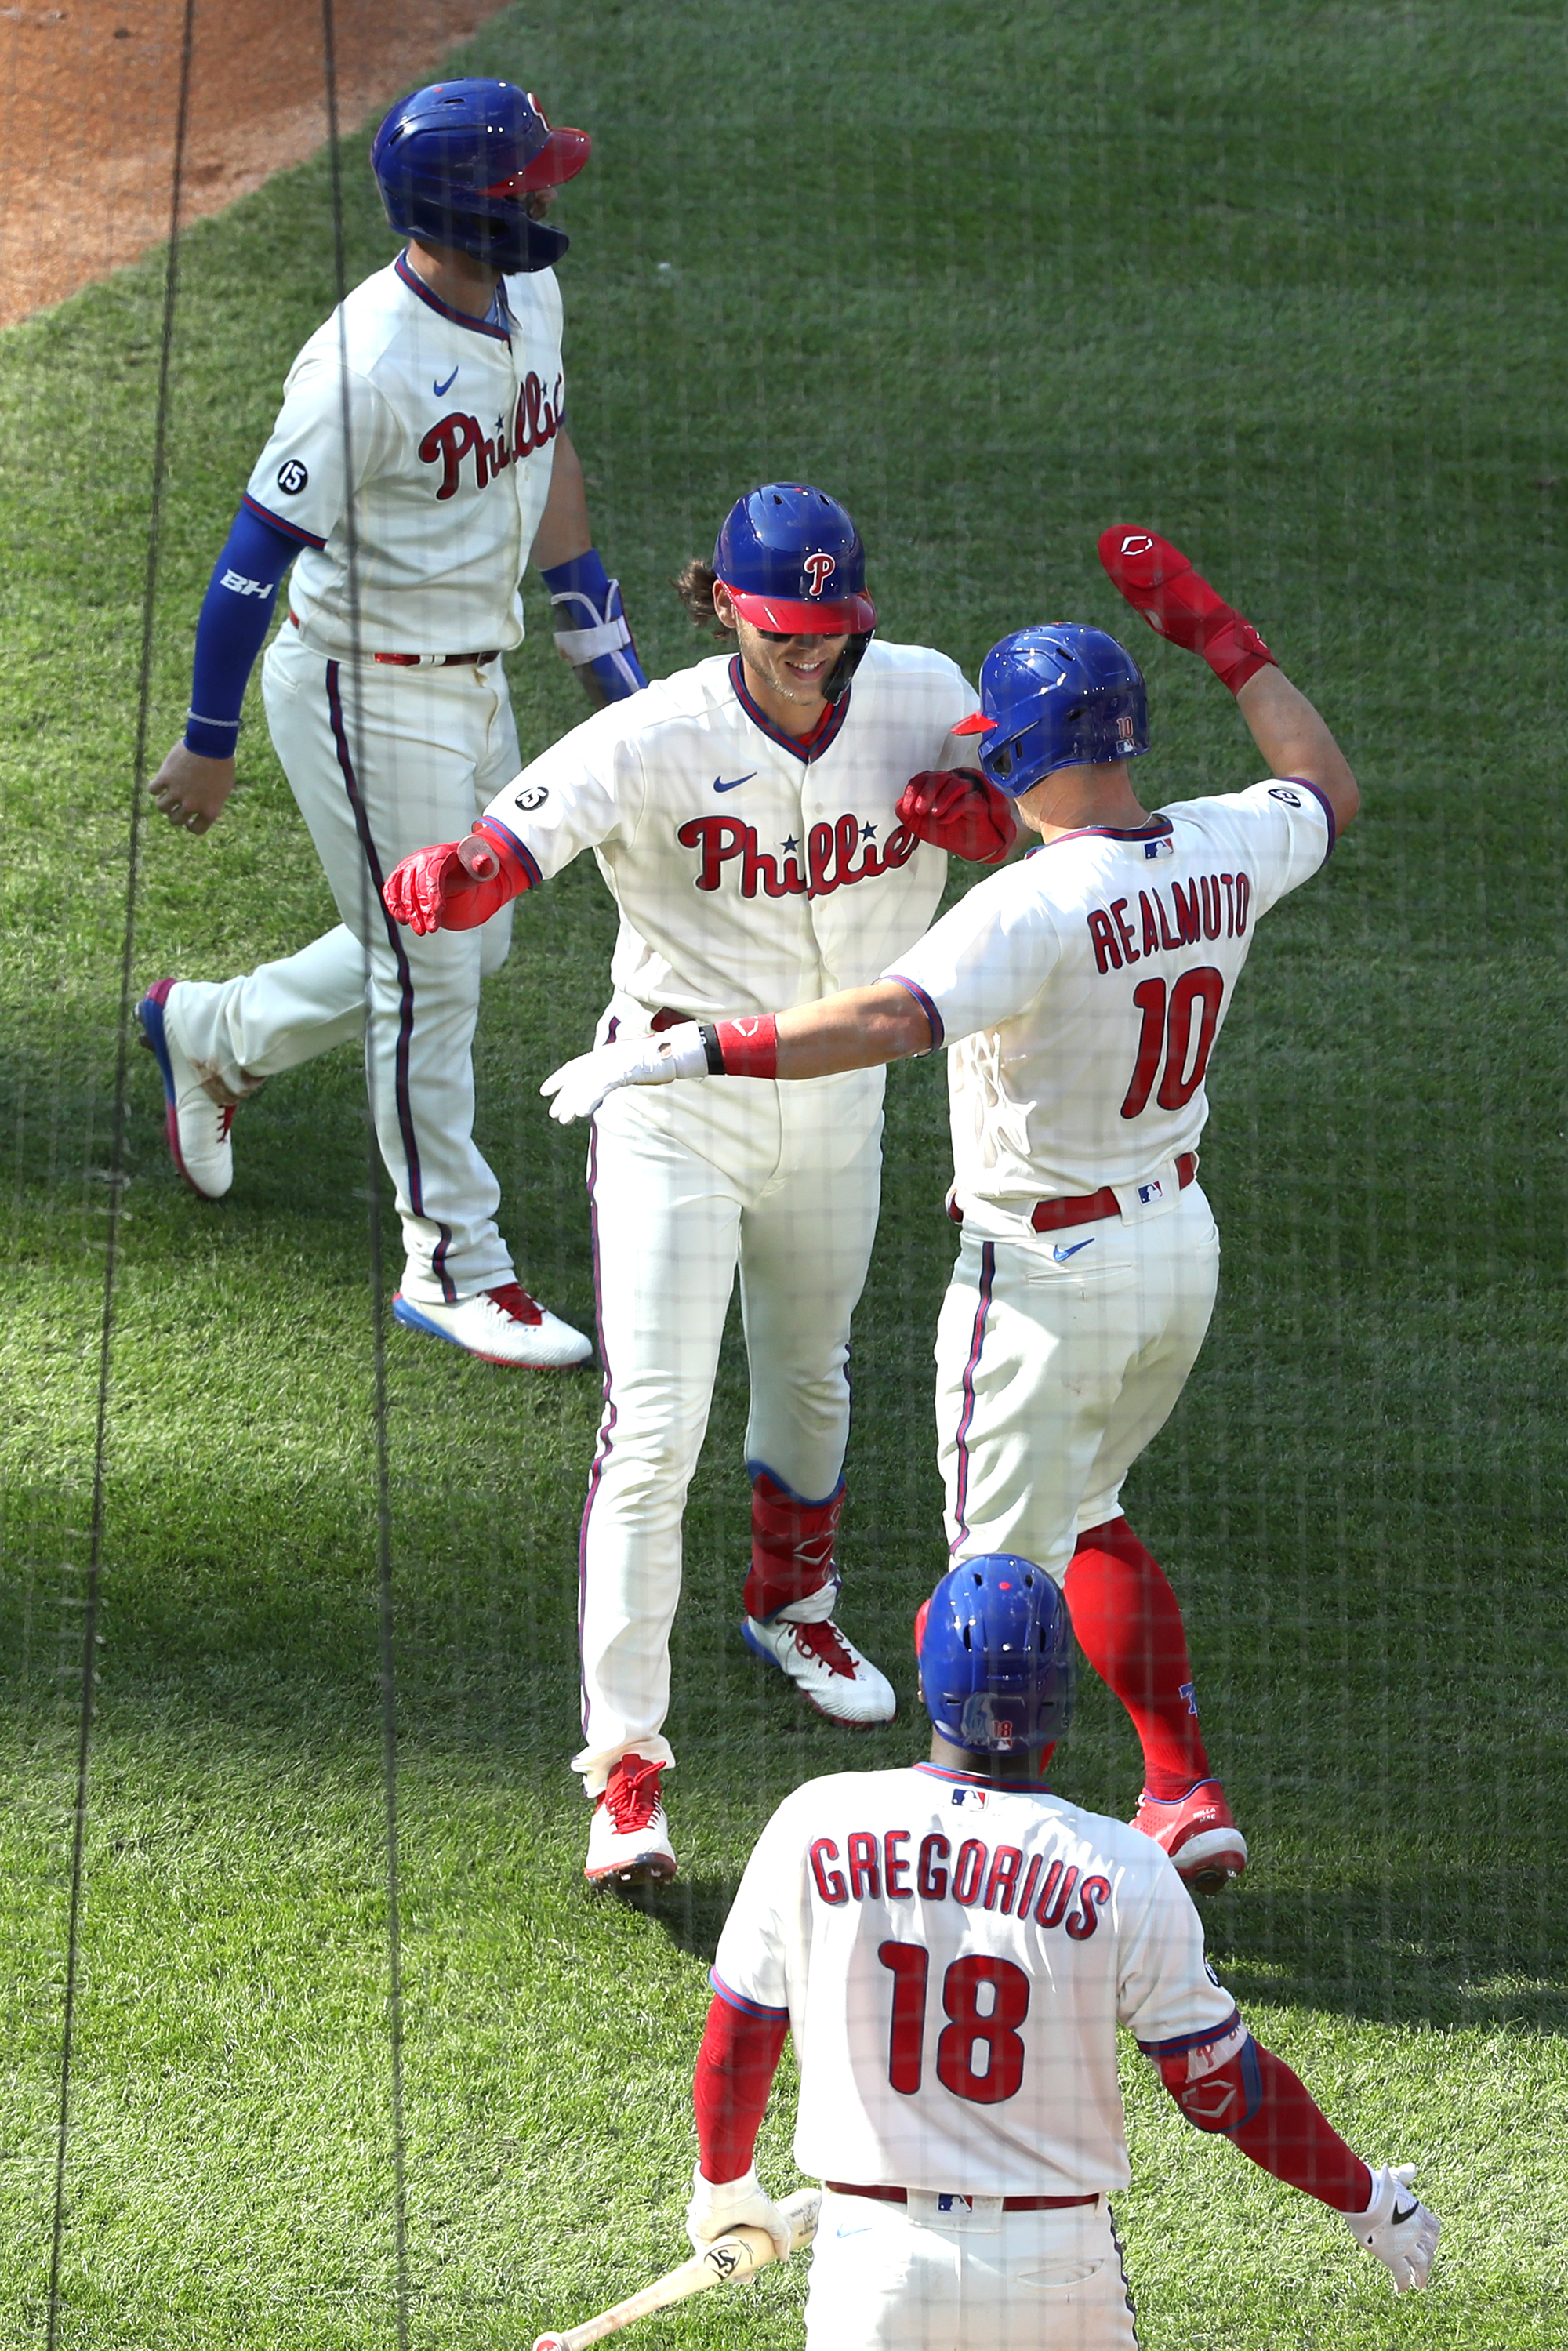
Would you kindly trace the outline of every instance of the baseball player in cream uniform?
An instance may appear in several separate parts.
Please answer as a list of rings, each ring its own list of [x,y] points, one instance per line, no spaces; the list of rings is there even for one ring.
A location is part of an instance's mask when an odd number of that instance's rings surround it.
[[[232,789],[240,700],[284,573],[293,565],[287,615],[263,665],[268,729],[337,902],[340,925],[298,953],[225,982],[160,981],[138,1009],[164,1076],[170,1142],[182,1174],[208,1197],[230,1187],[234,1108],[265,1079],[362,1034],[379,1144],[395,1186],[407,1263],[394,1309],[399,1321],[496,1361],[543,1368],[585,1361],[591,1344],[527,1296],[496,1221],[500,1190],[474,1138],[473,1038],[482,979],[507,957],[509,914],[477,937],[405,938],[385,914],[380,887],[400,857],[433,835],[465,826],[521,764],[501,657],[525,633],[519,577],[533,552],[568,623],[557,639],[599,701],[643,684],[618,597],[590,547],[580,470],[565,433],[561,297],[551,266],[568,241],[539,216],[549,190],[582,166],[586,134],[549,128],[535,101],[506,82],[439,83],[392,108],[376,138],[371,162],[392,224],[410,234],[407,250],[352,292],[301,350],[202,611],[188,727],[152,787],[164,812],[191,831],[204,831]]]
[[[1146,534],[1107,534],[1112,576],[1179,642],[1192,642],[1230,685],[1272,775],[1247,790],[1145,810],[1134,794],[1128,763],[1149,747],[1145,682],[1131,654],[1101,630],[1052,625],[1021,631],[992,650],[982,670],[983,710],[959,730],[978,733],[983,770],[1041,840],[1028,858],[981,883],[864,989],[782,1013],[772,1029],[691,1029],[589,1056],[546,1081],[560,1118],[586,1114],[613,1088],[718,1071],[812,1080],[947,1045],[959,1249],[936,1337],[936,1416],[953,1556],[1016,1551],[1062,1582],[1081,1646],[1129,1709],[1144,1747],[1145,1785],[1134,1824],[1162,1844],[1192,1886],[1207,1892],[1240,1872],[1248,1854],[1203,1747],[1182,1615],[1169,1583],[1120,1511],[1122,1481],[1173,1409],[1205,1336],[1217,1289],[1218,1235],[1196,1175],[1207,1065],[1260,917],[1320,869],[1359,802],[1354,779],[1326,726],[1246,624],[1166,542]]]
[[[1196,2127],[1227,2135],[1260,2166],[1336,2209],[1403,2291],[1426,2283],[1439,2226],[1410,2188],[1414,2166],[1373,2169],[1341,2139],[1291,2069],[1255,2042],[1209,1966],[1193,1900],[1156,1842],[1053,1795],[1043,1773],[1071,1708],[1071,1635],[1056,1581],[1024,1558],[976,1556],[949,1572],[916,1620],[923,1693],[934,1727],[930,1761],[912,1768],[814,1779],[783,1802],[756,1844],[718,1943],[693,2095],[700,2149],[687,2227],[699,2247],[740,2222],[780,2233],[780,2217],[753,2168],[755,2139],[787,2033],[800,2065],[795,2159],[826,2184],[807,2302],[807,2351],[1133,2351],[1137,2334],[1108,2198],[1131,2180],[1117,2064],[1117,2028],[1127,2029]]]
[[[472,841],[442,843],[391,877],[387,904],[412,925],[474,923],[591,849],[622,918],[600,1039],[647,1040],[694,1019],[747,1019],[777,1001],[808,1004],[873,976],[919,935],[937,906],[950,849],[988,859],[1006,854],[1013,827],[1002,795],[945,772],[963,753],[950,733],[971,702],[959,669],[942,653],[874,641],[861,541],[844,508],[818,490],[783,483],[751,492],[727,518],[703,591],[739,651],[703,661],[589,720],[527,768],[491,804]],[[590,1877],[668,1877],[676,1866],[662,1804],[671,1628],[682,1579],[682,1510],[706,1425],[724,1321],[738,1268],[751,1384],[746,1453],[753,1485],[751,1566],[745,1588],[746,1640],[835,1721],[866,1725],[892,1715],[892,1688],[833,1622],[839,1580],[833,1559],[850,1411],[845,1358],[878,1214],[883,1074],[859,1069],[802,1089],[742,1084],[618,1095],[593,1125],[589,1164],[605,1405],[580,1535],[583,1744],[574,1761],[596,1803],[588,1863]]]

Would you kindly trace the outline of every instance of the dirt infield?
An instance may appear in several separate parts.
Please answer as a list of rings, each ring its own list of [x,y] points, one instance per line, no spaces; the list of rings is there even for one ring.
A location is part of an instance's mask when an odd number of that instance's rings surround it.
[[[166,235],[185,0],[67,0],[60,5],[0,4],[0,324],[7,324],[129,262]],[[322,145],[326,136],[321,8],[312,0],[196,0],[192,99],[183,218],[210,215]],[[346,129],[411,86],[498,9],[497,0],[335,0],[340,119]]]

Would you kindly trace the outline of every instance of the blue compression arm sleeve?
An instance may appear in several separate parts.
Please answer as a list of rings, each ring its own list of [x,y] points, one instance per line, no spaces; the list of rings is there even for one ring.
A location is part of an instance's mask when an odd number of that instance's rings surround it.
[[[295,539],[242,506],[218,560],[201,611],[196,633],[192,698],[184,736],[186,748],[207,758],[226,758],[235,752],[246,685],[269,626],[279,585],[299,546]]]

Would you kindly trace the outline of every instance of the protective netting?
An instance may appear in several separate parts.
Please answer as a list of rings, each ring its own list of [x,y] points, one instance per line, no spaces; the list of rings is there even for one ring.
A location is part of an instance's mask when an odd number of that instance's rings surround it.
[[[295,352],[395,250],[366,166],[370,127],[396,92],[442,70],[506,75],[594,135],[555,214],[572,438],[651,677],[709,652],[669,590],[733,499],[773,477],[821,482],[859,521],[883,630],[952,654],[969,679],[1004,632],[1043,618],[1092,620],[1134,645],[1150,688],[1150,806],[1249,784],[1261,771],[1232,705],[1118,601],[1093,551],[1114,519],[1167,530],[1249,613],[1330,720],[1363,782],[1365,811],[1323,875],[1266,919],[1215,1057],[1202,1174],[1225,1249],[1218,1310],[1182,1403],[1124,1496],[1182,1599],[1209,1752],[1252,1848],[1245,1877],[1204,1907],[1210,1958],[1262,2039],[1373,2161],[1416,2160],[1446,2229],[1428,2300],[1396,2305],[1331,2215],[1186,2127],[1128,2044],[1132,2164],[1118,2216],[1145,2341],[1379,2345],[1404,2336],[1504,2349],[1557,2340],[1564,2170],[1560,715],[1563,29],[1528,8],[1123,5],[1075,18],[919,0],[814,21],[723,1],[286,11],[0,9],[6,317],[0,341],[5,1044],[14,1228],[0,1520],[0,2340],[78,2346],[529,2342],[672,2265],[695,2153],[687,2098],[720,1925],[763,1823],[817,1772],[893,1768],[924,1745],[909,1619],[946,1562],[931,1407],[933,1332],[953,1255],[941,1061],[891,1073],[882,1212],[854,1327],[845,1628],[898,1692],[899,1718],[852,1743],[763,1673],[737,1633],[750,1489],[737,1311],[686,1513],[668,1731],[680,1877],[639,1902],[583,1887],[578,1739],[578,1527],[601,1407],[597,1376],[503,1372],[389,1322],[398,1221],[368,1120],[364,1062],[346,1043],[239,1110],[233,1192],[194,1198],[170,1162],[131,1008],[162,974],[215,980],[291,954],[335,921],[252,685],[237,795],[204,839],[146,813],[145,779],[181,731],[197,610]],[[476,1135],[501,1186],[500,1222],[533,1292],[581,1329],[595,1311],[582,1130],[549,1122],[545,1073],[588,1045],[607,996],[615,910],[581,856],[518,907],[506,967],[485,981]],[[1140,1759],[1124,1711],[1092,1674],[1052,1782],[1076,1803],[1130,1817]],[[647,2323],[657,2340],[797,2344],[804,2262]],[[529,575],[529,634],[507,657],[522,758],[582,719]],[[787,2058],[758,2165],[775,2193],[797,2185]]]

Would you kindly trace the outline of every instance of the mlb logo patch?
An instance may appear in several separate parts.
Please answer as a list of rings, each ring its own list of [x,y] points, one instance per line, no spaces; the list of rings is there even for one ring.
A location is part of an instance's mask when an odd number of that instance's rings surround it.
[[[947,2213],[956,2210],[972,2210],[971,2198],[942,2191],[937,2197],[937,2209],[940,2213]]]
[[[951,1802],[954,1808],[963,1808],[967,1803],[984,1810],[988,1801],[988,1791],[981,1789],[965,1786],[955,1787],[952,1795]]]
[[[1156,1179],[1149,1183],[1137,1186],[1137,1196],[1141,1205],[1148,1205],[1163,1196],[1163,1184]]]

